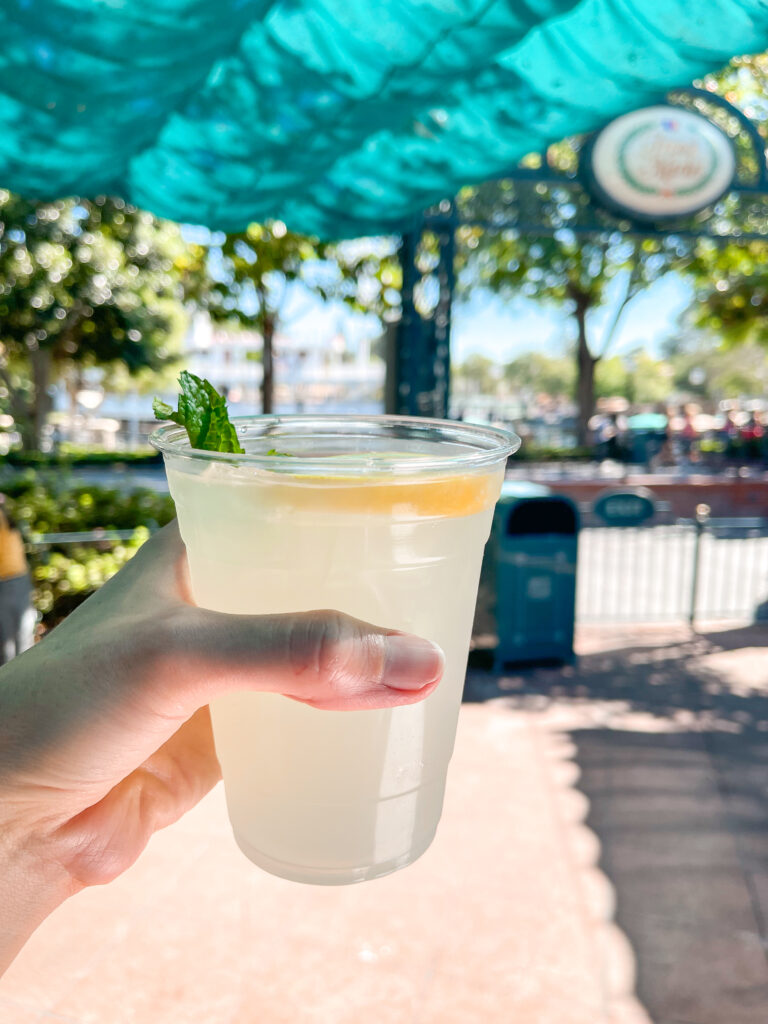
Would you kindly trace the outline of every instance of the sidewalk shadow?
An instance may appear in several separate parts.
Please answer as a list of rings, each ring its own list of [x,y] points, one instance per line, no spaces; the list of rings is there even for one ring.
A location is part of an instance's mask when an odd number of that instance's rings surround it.
[[[577,785],[589,800],[588,825],[601,841],[600,866],[616,890],[616,922],[631,942],[637,958],[637,994],[656,1024],[766,1024],[768,1010],[768,627],[755,626],[731,631],[692,635],[690,639],[586,654],[577,665],[554,669],[529,669],[495,676],[470,669],[464,698],[471,701],[505,698],[511,707],[543,711],[556,706],[575,745],[579,777]]]

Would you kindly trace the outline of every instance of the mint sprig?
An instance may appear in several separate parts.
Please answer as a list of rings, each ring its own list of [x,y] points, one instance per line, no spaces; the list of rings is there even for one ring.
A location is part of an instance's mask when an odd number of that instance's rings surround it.
[[[226,401],[208,380],[200,378],[186,370],[181,372],[179,379],[181,391],[178,401],[178,409],[174,411],[171,406],[157,398],[153,402],[153,410],[157,419],[173,421],[186,429],[191,446],[198,449],[227,453],[246,454],[238,440],[235,428],[229,419]]]

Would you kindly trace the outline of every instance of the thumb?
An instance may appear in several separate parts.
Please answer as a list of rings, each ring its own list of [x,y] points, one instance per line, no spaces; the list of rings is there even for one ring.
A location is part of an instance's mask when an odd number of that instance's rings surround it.
[[[0,748],[6,734],[13,737],[6,745],[19,765],[41,747],[55,751],[57,763],[73,766],[89,781],[89,798],[98,802],[117,782],[147,760],[201,708],[217,697],[236,690],[279,693],[323,710],[361,710],[413,704],[427,697],[439,683],[444,663],[442,651],[426,640],[375,626],[334,611],[261,616],[225,614],[181,604],[155,619],[156,629],[148,629],[135,664],[130,662],[123,646],[116,655],[114,637],[97,647],[89,671],[82,674],[83,659],[67,629],[69,620],[41,644],[17,660],[18,669],[28,665],[44,696],[31,701],[24,676],[18,688],[19,713],[13,715],[13,683],[6,693],[12,713],[0,718]],[[71,687],[56,685],[61,678],[80,681]]]
[[[259,616],[225,614],[186,605],[181,615],[181,623],[168,655],[174,659],[175,678],[183,682],[184,693],[173,696],[188,706],[190,712],[224,692],[241,689],[283,694],[317,708],[332,710],[355,710],[391,707],[418,702],[434,690],[443,674],[444,658],[441,648],[427,640],[395,630],[378,627],[336,611],[323,611]]]

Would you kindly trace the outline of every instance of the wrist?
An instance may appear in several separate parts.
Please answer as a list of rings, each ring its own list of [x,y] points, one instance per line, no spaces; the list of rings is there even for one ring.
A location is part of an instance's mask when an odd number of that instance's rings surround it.
[[[62,868],[44,861],[33,853],[21,848],[14,848],[5,836],[6,842],[0,841],[0,977],[33,933],[48,915],[54,911],[74,890],[71,880]]]

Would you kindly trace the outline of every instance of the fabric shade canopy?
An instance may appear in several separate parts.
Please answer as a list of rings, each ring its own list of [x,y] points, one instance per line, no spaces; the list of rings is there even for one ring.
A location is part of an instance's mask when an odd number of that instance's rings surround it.
[[[238,230],[250,221],[280,216],[292,229],[336,237],[397,231],[420,209],[466,184],[502,175],[522,156],[570,133],[594,129],[618,113],[658,100],[671,87],[685,85],[738,54],[763,50],[768,42],[767,0],[307,0],[3,0],[0,4],[0,186],[41,198],[114,192],[165,218]]]

